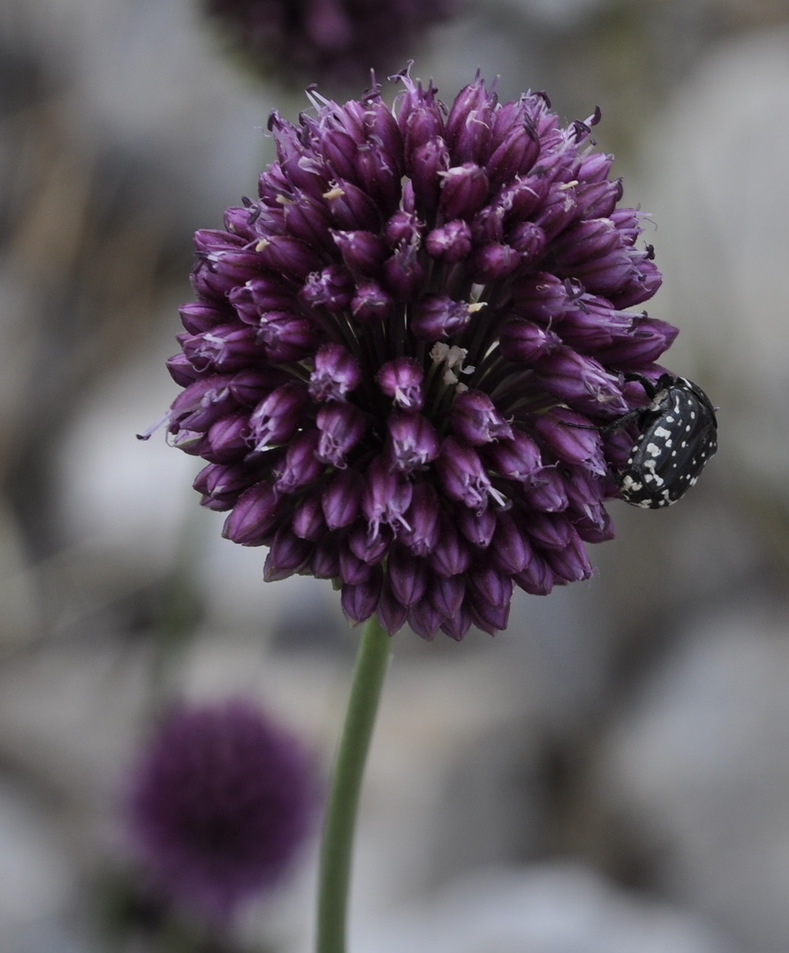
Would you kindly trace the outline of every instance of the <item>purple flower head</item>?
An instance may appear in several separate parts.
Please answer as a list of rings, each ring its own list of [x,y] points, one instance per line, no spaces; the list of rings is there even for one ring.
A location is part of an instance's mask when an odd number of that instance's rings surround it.
[[[181,310],[187,333],[169,369],[183,389],[166,419],[172,443],[208,462],[195,483],[207,507],[229,511],[223,534],[245,545],[268,545],[267,579],[301,572],[334,581],[349,619],[359,622],[376,613],[390,633],[407,622],[426,639],[441,631],[460,639],[472,624],[492,633],[506,625],[513,584],[538,595],[591,574],[585,546],[613,536],[604,501],[617,494],[616,474],[633,432],[604,428],[649,400],[632,375],[655,380],[663,371],[654,363],[677,335],[672,325],[626,309],[649,299],[661,281],[649,247],[638,247],[642,216],[617,206],[623,186],[608,177],[613,159],[591,149],[591,120],[562,125],[544,95],[529,93],[503,104],[478,76],[448,106],[404,72],[393,110],[383,102],[379,88],[342,106],[313,95],[315,110],[293,125],[275,114],[270,122],[279,157],[260,177],[259,197],[227,212],[224,230],[199,232],[194,303]]]
[[[283,74],[297,80],[312,82],[329,80],[357,82],[366,79],[371,68],[388,71],[398,68],[426,28],[447,18],[458,4],[456,0],[302,0],[202,0],[203,7],[234,49],[242,53],[253,68],[265,75]]]
[[[224,921],[239,905],[274,884],[287,870],[312,829],[317,805],[317,787],[310,759],[300,742],[248,700],[235,699],[221,703],[198,705],[182,703],[172,709],[143,750],[132,773],[127,810],[132,844],[158,891],[209,920]]]

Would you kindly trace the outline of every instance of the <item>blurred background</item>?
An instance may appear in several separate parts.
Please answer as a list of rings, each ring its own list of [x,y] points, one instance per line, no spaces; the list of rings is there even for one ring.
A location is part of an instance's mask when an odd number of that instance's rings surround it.
[[[494,639],[473,631],[462,645],[399,634],[364,793],[352,913],[354,950],[390,953],[777,953],[789,951],[789,344],[786,272],[789,259],[789,13],[784,0],[468,0],[453,17],[429,30],[382,75],[415,58],[414,72],[451,98],[479,67],[507,99],[528,88],[548,90],[554,107],[567,120],[603,110],[595,138],[625,178],[625,201],[652,213],[647,233],[666,281],[648,310],[683,329],[667,363],[701,383],[719,407],[720,450],[697,488],[677,508],[645,512],[614,503],[617,540],[591,550],[597,576],[545,598],[516,595],[509,630]],[[345,704],[355,642],[328,583],[298,578],[264,586],[261,554],[220,539],[221,516],[201,509],[191,484],[199,463],[167,447],[161,434],[142,444],[134,436],[156,422],[177,392],[164,367],[179,329],[177,306],[189,300],[193,230],[220,225],[223,209],[255,191],[258,171],[273,158],[264,125],[273,107],[292,120],[306,105],[302,83],[261,77],[235,61],[195,0],[9,0],[0,6],[0,930],[2,953],[154,951],[119,808],[125,770],[164,700],[247,693],[303,737],[327,775]],[[285,883],[249,907],[213,949],[308,953],[313,930],[314,843]],[[320,85],[333,98],[362,92],[364,79],[351,86]]]

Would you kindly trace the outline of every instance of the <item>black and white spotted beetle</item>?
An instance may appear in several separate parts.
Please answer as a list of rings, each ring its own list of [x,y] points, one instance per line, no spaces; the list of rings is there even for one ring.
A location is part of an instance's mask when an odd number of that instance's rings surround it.
[[[676,502],[695,484],[704,466],[717,449],[717,421],[714,407],[702,389],[691,380],[664,373],[655,383],[638,375],[631,376],[640,382],[651,402],[647,407],[633,411],[604,429],[617,429],[632,420],[638,421],[639,433],[623,468],[617,476],[621,499],[630,504],[645,508],[661,508]]]

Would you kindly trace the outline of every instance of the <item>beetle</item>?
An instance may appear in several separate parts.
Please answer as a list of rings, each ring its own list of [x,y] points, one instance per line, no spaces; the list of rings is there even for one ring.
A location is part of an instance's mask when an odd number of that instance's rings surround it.
[[[607,426],[605,430],[617,429],[632,420],[637,421],[639,433],[623,468],[617,475],[621,499],[630,504],[644,508],[661,508],[677,502],[696,481],[708,460],[717,450],[717,421],[715,409],[705,392],[695,383],[683,377],[663,373],[655,383],[639,375],[631,375],[641,383],[650,402],[648,406],[630,412]]]

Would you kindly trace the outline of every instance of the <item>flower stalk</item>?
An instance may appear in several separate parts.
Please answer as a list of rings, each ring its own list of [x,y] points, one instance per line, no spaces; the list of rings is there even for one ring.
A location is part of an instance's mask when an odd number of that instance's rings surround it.
[[[374,615],[366,623],[359,647],[346,716],[337,756],[324,826],[318,892],[317,953],[346,953],[346,925],[355,827],[364,770],[386,672],[391,655],[392,640]]]

